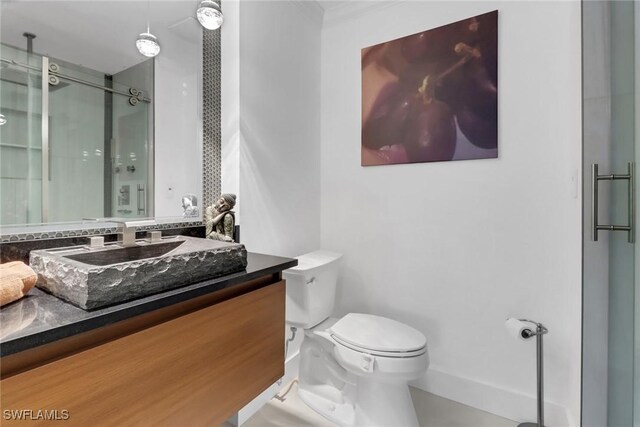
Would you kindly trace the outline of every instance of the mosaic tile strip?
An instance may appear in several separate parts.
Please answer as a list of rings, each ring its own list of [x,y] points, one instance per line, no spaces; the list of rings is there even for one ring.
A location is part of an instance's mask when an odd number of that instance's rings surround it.
[[[209,207],[221,192],[221,30],[208,31],[203,29],[203,93],[202,97],[203,107],[203,207]],[[70,237],[84,237],[116,233],[116,226],[106,228],[93,228],[60,230],[43,232],[0,234],[0,243]],[[190,222],[167,223],[137,228],[141,232],[149,229],[160,230],[195,227],[204,225],[202,221],[194,221]]]
[[[210,31],[206,30],[203,33],[203,166],[203,208],[211,206],[216,198],[221,194],[221,63],[221,30]]]
[[[117,233],[117,226],[112,227],[95,228],[77,229],[73,229],[56,231],[36,232],[31,232],[8,234],[4,234],[0,236],[0,243],[5,243],[21,241],[37,240],[63,238],[76,237],[86,237],[113,234]],[[136,227],[136,230],[143,232],[149,230],[167,230],[185,228],[198,227],[203,226],[203,222],[199,221],[194,221],[190,222],[170,223],[165,223],[147,226]]]

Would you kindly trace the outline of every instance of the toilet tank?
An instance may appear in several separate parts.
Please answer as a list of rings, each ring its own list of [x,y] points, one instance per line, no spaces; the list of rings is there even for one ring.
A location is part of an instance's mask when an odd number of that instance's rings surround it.
[[[299,256],[297,266],[283,271],[283,277],[286,281],[286,322],[293,326],[305,329],[309,329],[327,319],[332,313],[334,307],[339,261],[342,255],[334,252],[320,250]]]

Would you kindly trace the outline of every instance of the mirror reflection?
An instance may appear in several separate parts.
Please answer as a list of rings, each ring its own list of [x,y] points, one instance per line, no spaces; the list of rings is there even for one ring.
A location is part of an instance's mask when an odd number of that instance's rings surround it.
[[[16,1],[2,2],[0,40],[0,195],[0,226],[76,221],[86,218],[117,217],[121,218],[184,217],[188,220],[200,219],[202,134],[201,114],[202,28],[195,17],[193,1],[147,1]]]

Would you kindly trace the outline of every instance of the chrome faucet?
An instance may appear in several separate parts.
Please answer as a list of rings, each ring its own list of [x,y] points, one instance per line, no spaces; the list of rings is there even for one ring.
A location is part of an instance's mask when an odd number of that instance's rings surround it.
[[[152,219],[141,220],[137,220],[133,219],[131,220],[119,219],[109,219],[110,222],[114,222],[118,224],[118,228],[117,232],[118,236],[118,242],[124,247],[136,246],[136,231],[137,227],[156,225],[156,221]]]

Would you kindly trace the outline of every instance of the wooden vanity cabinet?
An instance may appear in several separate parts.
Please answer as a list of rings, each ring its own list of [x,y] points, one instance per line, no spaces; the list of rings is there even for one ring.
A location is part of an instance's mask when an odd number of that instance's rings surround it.
[[[238,286],[220,291],[43,346],[2,358],[2,379],[0,383],[2,410],[2,426],[23,425],[104,426],[217,426],[284,375],[285,284],[279,277],[267,276]],[[20,421],[7,418],[7,411],[32,410],[31,418],[37,416],[39,410],[53,411],[60,418],[67,414],[68,419],[56,421],[31,419]]]

